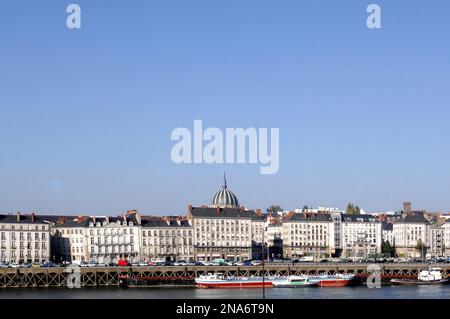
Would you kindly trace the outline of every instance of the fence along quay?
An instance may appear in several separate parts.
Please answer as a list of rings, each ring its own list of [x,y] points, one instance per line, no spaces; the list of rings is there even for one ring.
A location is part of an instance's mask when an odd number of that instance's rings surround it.
[[[371,274],[367,267],[373,264],[321,264],[309,263],[307,264],[285,265],[275,265],[265,264],[264,269],[260,266],[171,266],[159,267],[155,266],[143,267],[115,267],[69,268],[12,268],[0,269],[0,288],[20,288],[49,287],[66,287],[70,277],[76,273],[79,279],[79,287],[119,287],[123,277],[132,279],[143,278],[157,282],[176,282],[192,280],[198,276],[210,273],[221,273],[227,276],[275,276],[332,274],[343,273],[354,274],[363,281]],[[428,268],[430,264],[420,263],[403,264],[397,263],[378,264],[382,279],[403,278],[416,278],[421,269]],[[450,264],[434,264],[431,266],[441,268],[446,278],[450,273]]]

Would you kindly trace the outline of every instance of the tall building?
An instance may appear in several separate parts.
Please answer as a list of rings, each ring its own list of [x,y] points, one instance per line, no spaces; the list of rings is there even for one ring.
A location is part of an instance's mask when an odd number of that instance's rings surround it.
[[[346,257],[362,257],[364,258],[373,257],[381,253],[381,241],[382,237],[381,222],[377,220],[374,216],[365,214],[364,215],[352,214],[342,214],[341,232],[342,242],[342,255]]]
[[[429,223],[427,219],[425,219],[423,215],[419,214],[413,215],[406,215],[394,221],[393,224],[394,244],[397,255],[401,257],[408,257],[417,258],[425,255],[428,243],[428,239]]]
[[[335,228],[330,214],[290,213],[283,222],[283,230],[282,234],[283,238],[283,253],[285,258],[295,258],[307,256],[313,256],[316,260],[322,258],[329,258],[334,252],[334,234]]]
[[[143,252],[142,256],[145,261],[166,260],[178,261],[182,260],[187,261],[194,261],[193,240],[193,228],[186,219],[178,217],[170,218],[158,218],[142,218],[142,248]]]
[[[412,206],[411,202],[404,202],[403,205],[403,213],[406,214],[410,214],[412,210]]]
[[[0,261],[5,262],[13,262],[17,263],[30,262],[44,262],[50,260],[50,225],[34,214],[28,215],[23,215],[19,212],[15,215],[0,215]]]
[[[263,242],[264,231],[266,218],[260,211],[248,210],[241,206],[236,195],[228,189],[226,178],[224,177],[224,183],[219,191],[215,193],[210,206],[195,207],[189,206],[187,218],[193,229],[194,260],[208,260],[221,259],[236,260],[240,261],[252,258],[255,251],[260,251],[255,248]]]

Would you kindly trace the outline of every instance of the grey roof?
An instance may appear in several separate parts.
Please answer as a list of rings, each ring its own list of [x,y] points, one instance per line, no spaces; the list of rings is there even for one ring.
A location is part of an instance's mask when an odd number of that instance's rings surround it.
[[[85,216],[73,218],[66,218],[66,216],[60,216],[60,218],[56,220],[55,227],[89,227],[90,222],[98,222],[103,223],[108,218],[104,217],[85,217]],[[118,217],[109,217],[109,223],[117,223],[117,221],[123,223],[124,219],[123,215]],[[128,215],[126,218],[127,224],[130,220],[135,226],[139,224],[134,214],[132,215]]]
[[[362,214],[342,214],[342,222],[370,222],[374,223],[373,222],[379,223],[380,221],[373,216],[374,215]]]
[[[422,215],[408,215],[394,222],[399,223],[416,223],[429,224],[429,221]]]
[[[187,220],[180,220],[180,224],[175,220],[169,220],[168,224],[165,219],[160,218],[158,219],[150,219],[142,220],[142,227],[149,228],[161,228],[168,227],[175,228],[179,227],[182,228],[187,227],[191,227],[191,226]]]
[[[393,224],[391,223],[382,223],[382,230],[392,231],[393,229]]]
[[[321,213],[315,214],[314,214],[295,213],[286,219],[285,222],[301,221],[312,222],[332,222],[332,218],[330,214]]]
[[[32,215],[24,215],[20,214],[19,216],[19,220],[18,221],[18,217],[15,213],[10,215],[0,215],[0,223],[6,223],[11,224],[15,223],[30,224],[47,224],[46,222],[39,217],[35,215],[34,220],[33,222],[32,217]]]
[[[246,210],[242,208],[222,208],[216,207],[218,208],[210,207],[192,207],[190,210],[192,216],[197,217],[221,218],[247,218],[255,220],[265,220],[266,216],[262,214],[258,215],[254,210]]]

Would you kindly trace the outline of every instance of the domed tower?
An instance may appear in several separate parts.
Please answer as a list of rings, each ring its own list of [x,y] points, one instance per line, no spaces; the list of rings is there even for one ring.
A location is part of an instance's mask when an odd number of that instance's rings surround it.
[[[239,204],[237,196],[227,188],[227,185],[226,176],[224,172],[224,184],[223,184],[221,189],[214,195],[211,206],[213,207],[228,208],[235,208],[239,207]]]

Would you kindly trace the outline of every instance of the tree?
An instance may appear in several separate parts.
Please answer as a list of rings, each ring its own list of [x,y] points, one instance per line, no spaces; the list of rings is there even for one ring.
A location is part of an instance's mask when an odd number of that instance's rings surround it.
[[[282,211],[284,210],[280,207],[282,206],[276,205],[271,205],[270,207],[265,210],[269,213],[277,213],[281,211]]]
[[[421,239],[420,238],[417,240],[416,249],[420,254],[420,257],[423,258],[426,252],[426,248]]]
[[[358,207],[360,206],[356,206],[352,203],[348,203],[346,210],[346,213],[349,214],[358,214],[359,216],[361,209]]]
[[[383,245],[382,250],[383,254],[385,254],[387,256],[392,257],[393,255],[394,250],[389,241],[385,241]]]

